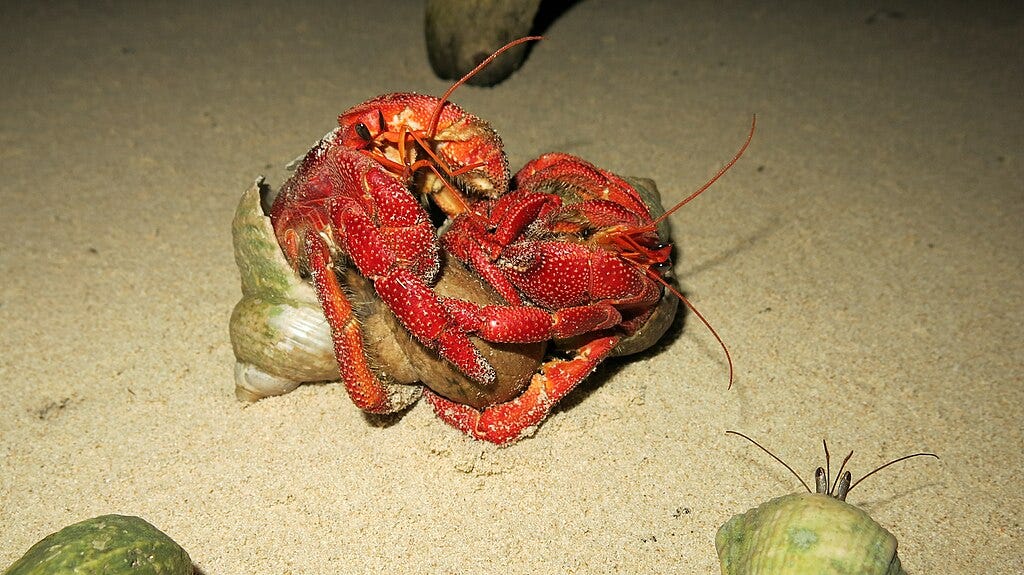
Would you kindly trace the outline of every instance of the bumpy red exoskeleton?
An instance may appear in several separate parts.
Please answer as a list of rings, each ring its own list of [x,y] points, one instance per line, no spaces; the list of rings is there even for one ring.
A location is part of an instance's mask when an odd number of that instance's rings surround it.
[[[503,306],[448,302],[463,324],[490,341],[521,342],[570,339],[577,348],[571,361],[554,360],[544,365],[521,398],[482,410],[455,403],[428,391],[426,395],[441,418],[472,436],[501,443],[513,440],[544,419],[550,409],[604,359],[621,339],[634,333],[649,320],[667,288],[691,308],[721,344],[721,340],[700,313],[662,277],[670,265],[671,245],[657,234],[657,223],[703,192],[740,158],[753,136],[753,129],[735,157],[701,188],[657,219],[634,188],[620,177],[569,154],[550,153],[530,162],[513,178],[514,191],[498,199],[475,202],[472,212],[458,216],[441,239],[445,248],[476,271],[512,305]],[[733,364],[723,343],[730,368],[730,384]]]
[[[331,328],[340,374],[354,403],[367,412],[386,413],[399,408],[391,400],[392,390],[375,375],[364,351],[360,325],[336,273],[347,261],[354,265],[412,335],[471,378],[486,384],[495,381],[494,368],[485,360],[431,287],[442,265],[436,230],[416,195],[429,194],[450,217],[466,211],[472,197],[497,197],[507,191],[509,170],[499,137],[487,123],[446,100],[462,79],[441,98],[409,93],[389,94],[373,98],[339,116],[339,125],[306,154],[271,206],[270,217],[280,244],[292,267],[311,278]],[[509,44],[493,56],[519,43],[533,39],[525,38]]]
[[[336,272],[348,262],[370,281],[379,297],[412,335],[477,382],[493,382],[496,372],[469,339],[471,333],[488,341],[518,343],[565,339],[573,348],[569,359],[549,358],[518,397],[480,409],[454,402],[427,389],[427,398],[443,420],[476,438],[502,444],[513,442],[542,421],[553,405],[595,369],[621,339],[642,327],[664,295],[662,272],[669,265],[670,245],[654,231],[658,221],[635,190],[620,177],[567,154],[548,154],[529,163],[515,177],[515,189],[509,192],[509,167],[499,137],[487,123],[446,100],[465,77],[440,98],[409,93],[389,94],[368,100],[339,116],[339,125],[307,153],[272,205],[270,216],[281,247],[295,269],[311,278],[329,323],[343,382],[355,404],[367,412],[386,413],[398,408],[391,400],[393,390],[376,376],[365,353],[360,325]],[[443,248],[466,263],[506,301],[508,305],[480,305],[439,296],[432,288],[444,258],[435,228],[418,198],[429,195],[451,221]],[[742,149],[727,167],[681,204],[696,196],[738,159]],[[502,50],[533,38],[512,42]]]

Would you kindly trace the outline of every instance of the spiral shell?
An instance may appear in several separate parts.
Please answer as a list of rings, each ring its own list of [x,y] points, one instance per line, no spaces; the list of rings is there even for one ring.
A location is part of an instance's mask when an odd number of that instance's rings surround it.
[[[232,222],[232,231],[235,259],[241,276],[242,298],[235,306],[230,321],[229,330],[236,361],[235,372],[236,394],[240,399],[252,401],[263,397],[287,393],[305,382],[338,380],[338,369],[329,328],[313,288],[293,271],[279,247],[269,219],[261,208],[261,189],[265,189],[261,177],[243,194]]]
[[[723,575],[792,575],[819,574],[904,575],[897,552],[897,539],[861,509],[827,494],[813,493],[795,493],[774,499],[744,513],[734,516],[719,529],[715,540]]]

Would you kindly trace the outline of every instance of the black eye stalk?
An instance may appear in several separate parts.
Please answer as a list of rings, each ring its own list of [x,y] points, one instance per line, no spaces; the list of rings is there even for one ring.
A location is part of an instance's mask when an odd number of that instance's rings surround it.
[[[660,273],[664,273],[671,267],[671,263],[666,261],[667,262],[658,262],[651,265],[651,267]]]
[[[368,142],[372,141],[372,137],[369,130],[365,124],[360,122],[354,125],[354,129],[358,136],[364,140]]]

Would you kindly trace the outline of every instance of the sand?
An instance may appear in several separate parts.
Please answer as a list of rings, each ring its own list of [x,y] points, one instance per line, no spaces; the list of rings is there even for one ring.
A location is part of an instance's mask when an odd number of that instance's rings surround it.
[[[865,482],[849,498],[898,536],[904,565],[912,573],[1023,573],[1024,423],[1024,222],[1021,12],[949,2],[840,6],[588,1],[565,11],[514,78],[493,89],[461,88],[453,99],[497,127],[514,167],[549,149],[575,153],[616,172],[654,178],[669,202],[683,198],[733,156],[756,113],[759,127],[748,153],[720,182],[673,218],[680,284],[726,340],[736,360],[737,380],[730,391],[722,352],[706,329],[689,314],[652,353],[607,364],[567,399],[534,436],[504,450],[471,441],[440,422],[423,402],[394,418],[361,415],[338,385],[316,385],[247,406],[234,399],[227,320],[240,294],[231,248],[229,224],[240,194],[262,173],[276,186],[288,176],[283,167],[332,127],[336,114],[374,95],[395,91],[444,92],[426,62],[421,3],[217,6],[201,11],[173,5],[25,3],[3,8],[0,272],[0,566],[6,566],[44,535],[75,521],[109,512],[143,516],[182,543],[204,575],[352,573],[715,573],[715,529],[729,517],[777,495],[801,489],[795,477],[726,429],[752,434],[809,478],[827,438],[834,454],[852,450],[855,475],[909,452],[934,451],[943,459],[908,461]]]

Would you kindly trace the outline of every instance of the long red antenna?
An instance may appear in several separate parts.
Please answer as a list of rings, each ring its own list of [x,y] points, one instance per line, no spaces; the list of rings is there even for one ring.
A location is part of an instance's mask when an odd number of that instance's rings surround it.
[[[746,150],[750,143],[755,132],[756,124],[756,113],[753,117],[751,127],[748,135],[744,143],[731,160],[703,185],[689,196],[671,208],[654,220],[653,225],[656,226],[665,219],[709,188],[737,162]]]
[[[658,224],[706,190],[713,184],[738,161],[751,143],[756,127],[756,113],[752,119],[751,127],[747,137],[743,144],[730,161],[726,164],[704,184],[689,196],[662,214],[650,224],[651,228],[656,228]],[[729,368],[729,383],[728,387],[730,390],[734,380],[734,366],[729,349],[717,332],[710,323],[689,300],[663,278],[647,268],[647,273],[662,284],[686,305],[689,310],[700,320],[716,339],[725,353]]]
[[[506,51],[520,44],[530,41],[538,41],[544,38],[541,36],[526,36],[510,42],[497,50],[481,62],[474,68],[451,86],[443,95],[429,122],[427,134],[431,137],[435,134],[441,111],[444,105],[455,90],[488,65],[496,58]]]
[[[678,290],[666,280],[656,273],[648,269],[647,271],[650,276],[659,282],[682,302],[705,326],[715,338],[725,353],[729,369],[729,383],[727,389],[731,389],[734,379],[734,366],[730,351],[720,336],[701,312]]]

